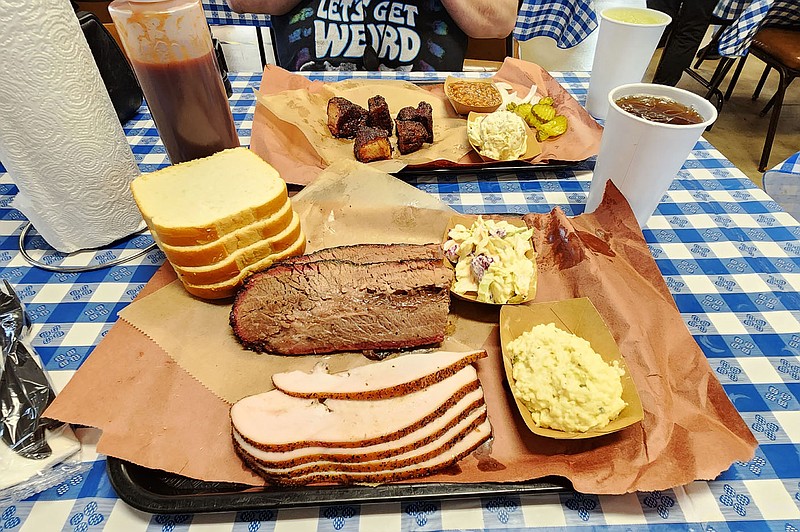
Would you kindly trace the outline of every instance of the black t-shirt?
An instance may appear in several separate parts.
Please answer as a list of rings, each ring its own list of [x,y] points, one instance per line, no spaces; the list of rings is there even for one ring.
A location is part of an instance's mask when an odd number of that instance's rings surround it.
[[[454,22],[439,0],[302,0],[288,14],[272,17],[279,63],[288,70],[374,70],[379,69],[437,71],[458,71],[462,69],[467,36]]]

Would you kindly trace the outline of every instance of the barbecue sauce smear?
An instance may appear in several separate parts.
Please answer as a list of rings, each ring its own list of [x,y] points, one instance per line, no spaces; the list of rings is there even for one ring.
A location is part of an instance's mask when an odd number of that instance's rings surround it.
[[[698,124],[704,121],[703,117],[692,107],[687,106],[671,99],[647,95],[633,95],[620,98],[614,101],[621,109],[638,117],[654,122],[678,125],[685,125]]]

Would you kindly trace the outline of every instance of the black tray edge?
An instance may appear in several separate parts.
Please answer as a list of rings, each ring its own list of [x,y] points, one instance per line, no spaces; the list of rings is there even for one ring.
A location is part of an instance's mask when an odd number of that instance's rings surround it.
[[[437,499],[499,495],[540,494],[564,493],[572,490],[571,482],[561,477],[548,477],[527,482],[509,483],[481,483],[477,484],[443,483],[390,484],[377,486],[324,486],[298,489],[280,488],[273,491],[266,491],[242,485],[229,484],[231,491],[208,491],[198,490],[194,493],[173,495],[158,493],[149,489],[136,479],[136,471],[150,473],[156,478],[166,475],[177,476],[161,471],[148,469],[114,457],[107,457],[107,470],[110,482],[120,499],[135,509],[156,514],[230,512],[249,510],[287,508],[294,507],[395,502],[416,499]],[[225,486],[217,482],[214,486]]]
[[[559,171],[564,170],[573,169],[586,162],[586,160],[573,162],[555,161],[548,163],[534,165],[522,162],[508,162],[488,163],[484,165],[472,167],[456,166],[434,167],[406,167],[390,175],[400,178],[421,176],[428,175],[451,175],[474,174],[505,172],[530,172],[534,173]]]

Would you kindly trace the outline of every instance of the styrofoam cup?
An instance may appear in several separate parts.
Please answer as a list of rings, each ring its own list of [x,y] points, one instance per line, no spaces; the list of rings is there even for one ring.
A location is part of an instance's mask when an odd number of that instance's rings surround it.
[[[645,83],[633,83],[614,88],[607,96],[609,109],[587,201],[586,212],[593,212],[600,203],[608,180],[612,181],[627,199],[641,227],[645,225],[705,129],[717,119],[717,111],[714,105],[700,96],[685,90],[662,85]],[[693,108],[705,119],[701,124],[680,125],[652,122],[622,110],[615,102],[620,98],[633,95],[647,95],[668,98]]]
[[[608,111],[607,95],[612,88],[625,84],[641,82],[643,77],[665,28],[671,21],[671,16],[659,11],[645,8],[613,7],[602,10],[588,92],[586,109],[594,118],[604,119]],[[633,19],[637,22],[625,22]]]

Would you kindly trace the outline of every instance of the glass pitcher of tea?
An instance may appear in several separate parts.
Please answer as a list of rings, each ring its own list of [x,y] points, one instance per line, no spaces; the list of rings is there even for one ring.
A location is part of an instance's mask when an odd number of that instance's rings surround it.
[[[240,145],[226,93],[214,52],[211,36],[200,0],[114,0],[109,6],[110,13],[142,89],[152,116],[172,164],[208,156],[219,151]]]

